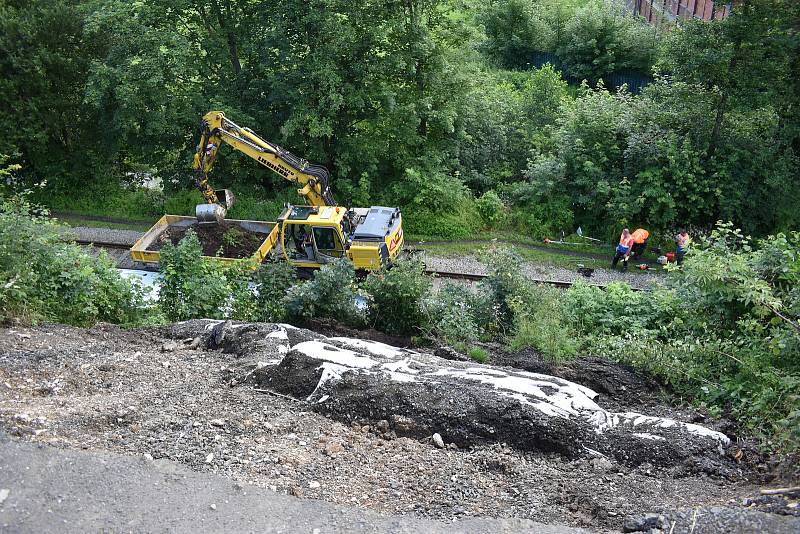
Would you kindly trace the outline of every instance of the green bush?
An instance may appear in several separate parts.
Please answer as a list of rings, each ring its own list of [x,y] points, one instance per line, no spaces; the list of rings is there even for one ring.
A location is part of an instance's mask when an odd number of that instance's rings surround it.
[[[430,292],[423,301],[423,308],[427,317],[428,334],[433,337],[441,339],[451,345],[461,342],[470,342],[478,339],[481,329],[478,324],[475,312],[478,308],[477,303],[477,295],[468,289],[461,285],[450,282],[446,282],[437,292]]]
[[[247,264],[237,264],[229,267],[221,262],[202,259],[202,249],[196,235],[190,230],[177,246],[167,243],[160,251],[161,259],[162,286],[160,290],[159,304],[165,315],[171,321],[185,320],[195,318],[230,318],[249,320],[255,317],[255,301],[249,288],[250,277],[252,272]]]
[[[424,266],[421,261],[401,260],[389,269],[369,274],[362,287],[370,294],[369,318],[372,325],[379,330],[396,335],[409,335],[418,333],[425,325],[425,316],[422,310],[422,300],[431,288],[431,281],[424,273]]]
[[[257,289],[255,316],[257,320],[267,322],[280,322],[286,320],[287,314],[285,300],[288,291],[297,281],[294,267],[286,261],[277,261],[261,264],[255,274],[255,282]]]
[[[103,252],[96,258],[86,253],[81,247],[64,241],[65,228],[51,221],[44,212],[28,202],[28,193],[6,197],[0,196],[0,310],[0,322],[15,320],[32,323],[44,320],[86,326],[101,321],[122,324],[132,324],[142,319],[146,311],[143,296],[143,290],[120,276],[113,262]]]
[[[505,219],[504,206],[499,196],[493,190],[489,190],[480,197],[476,202],[476,206],[485,226],[491,228],[495,227]]]
[[[523,232],[529,237],[538,240],[560,236],[562,231],[570,235],[575,229],[575,223],[573,209],[569,198],[558,192],[548,188],[541,188],[540,181],[551,183],[553,179],[546,176],[547,172],[559,172],[551,168],[552,160],[531,164],[526,172],[530,181],[513,184],[506,188],[504,194],[508,196],[513,204],[508,219],[511,226]]]
[[[468,356],[473,360],[479,363],[485,363],[488,358],[488,353],[485,349],[478,347],[471,347],[467,352]]]
[[[114,180],[105,182],[95,183],[80,187],[80,195],[75,195],[73,191],[63,191],[50,186],[37,190],[33,197],[36,201],[46,205],[53,210],[65,211],[93,215],[140,220],[148,220],[157,218],[164,214],[165,200],[163,192],[132,186],[125,186]],[[190,212],[186,214],[194,214],[194,206]]]
[[[642,292],[633,290],[627,283],[613,282],[607,285],[605,289],[579,282],[571,287],[562,297],[564,304],[564,311],[570,322],[585,332],[589,332],[595,335],[619,335],[628,331],[634,331],[654,325],[667,324],[675,320],[683,320],[683,314],[676,297],[672,292],[664,291]]]
[[[436,212],[425,207],[412,207],[403,209],[403,223],[405,232],[420,238],[459,239],[473,237],[479,232],[482,226],[482,219],[473,199],[463,199]]]
[[[718,226],[708,239],[694,247],[681,268],[671,274],[666,287],[659,287],[648,293],[635,293],[625,286],[612,283],[605,292],[583,285],[573,286],[564,297],[563,316],[576,331],[582,349],[645,369],[717,412],[727,410],[747,432],[764,437],[767,447],[800,448],[800,398],[797,393],[800,382],[800,293],[797,288],[800,280],[800,234],[777,235],[755,243],[726,224]]]
[[[313,279],[290,288],[284,300],[288,318],[294,320],[303,322],[313,318],[330,318],[349,325],[360,326],[365,323],[365,312],[357,306],[356,301],[355,271],[351,262],[342,258],[324,266],[315,273]]]
[[[563,301],[563,291],[552,287],[536,286],[528,286],[523,294],[514,301],[515,312],[513,336],[510,340],[510,347],[515,350],[530,347],[534,349],[545,358],[556,363],[572,359],[577,353],[580,344],[576,338],[574,330],[565,316],[565,308],[569,308]]]
[[[480,289],[485,295],[489,305],[484,312],[484,327],[491,332],[497,331],[501,336],[510,335],[513,331],[516,311],[520,308],[521,300],[528,284],[521,272],[522,260],[513,248],[493,248],[488,249],[482,258],[488,269],[489,273],[487,277],[480,282]]]

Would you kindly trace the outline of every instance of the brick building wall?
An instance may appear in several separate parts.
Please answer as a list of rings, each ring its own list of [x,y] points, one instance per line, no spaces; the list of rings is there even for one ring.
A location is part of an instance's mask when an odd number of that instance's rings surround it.
[[[652,24],[673,23],[679,18],[707,20],[716,20],[725,18],[729,15],[732,5],[732,1],[712,0],[626,0],[626,5],[629,11],[644,18]]]

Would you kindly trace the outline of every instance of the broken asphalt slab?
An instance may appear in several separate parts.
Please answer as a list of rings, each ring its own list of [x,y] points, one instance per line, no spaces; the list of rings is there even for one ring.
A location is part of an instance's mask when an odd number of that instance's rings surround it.
[[[350,422],[387,420],[395,434],[423,439],[439,432],[444,441],[462,447],[485,443],[506,443],[521,450],[562,453],[566,457],[610,457],[625,465],[636,466],[646,462],[660,467],[681,464],[690,470],[724,476],[736,468],[725,452],[731,441],[723,434],[699,425],[632,412],[611,412],[598,405],[598,394],[585,386],[549,375],[443,359],[437,356],[359,339],[325,336],[286,325],[224,323],[213,321],[191,321],[170,326],[170,336],[184,339],[204,337],[206,345],[239,355],[243,376],[256,385],[307,402],[315,410],[341,421]]]

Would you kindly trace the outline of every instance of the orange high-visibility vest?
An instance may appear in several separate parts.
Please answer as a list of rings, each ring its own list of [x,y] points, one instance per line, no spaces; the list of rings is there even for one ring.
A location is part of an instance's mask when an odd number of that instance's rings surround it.
[[[632,246],[634,242],[632,237],[630,234],[627,238],[621,234],[619,244],[617,250],[624,253],[628,252]],[[621,248],[626,250],[620,250]]]
[[[676,237],[676,251],[681,252],[686,252],[686,251],[691,240],[688,234],[685,236],[678,234]]]
[[[645,242],[649,237],[649,232],[644,229],[640,228],[636,230],[630,235],[633,237],[634,243],[641,244]]]

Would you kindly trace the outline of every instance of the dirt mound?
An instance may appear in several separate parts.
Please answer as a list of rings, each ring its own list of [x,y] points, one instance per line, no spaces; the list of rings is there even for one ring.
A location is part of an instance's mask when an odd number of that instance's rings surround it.
[[[598,394],[587,387],[553,376],[449,360],[376,342],[342,337],[327,338],[311,332],[283,325],[263,325],[203,322],[185,322],[170,329],[174,337],[202,338],[204,346],[218,347],[244,358],[251,369],[244,374],[258,385],[312,404],[314,410],[344,422],[386,420],[397,435],[422,438],[438,432],[445,440],[463,448],[483,443],[507,443],[521,450],[555,452],[570,457],[610,457],[631,467],[645,463],[657,466],[682,464],[691,470],[726,475],[732,471],[732,461],[722,453],[731,442],[722,434],[693,424],[631,412],[609,412],[594,402]]]
[[[264,233],[252,231],[235,224],[225,221],[219,224],[201,225],[196,223],[188,226],[169,226],[147,250],[159,250],[168,242],[177,245],[186,235],[190,230],[195,233],[200,243],[204,256],[216,256],[221,250],[221,256],[238,259],[251,257],[258,249],[266,238]]]

